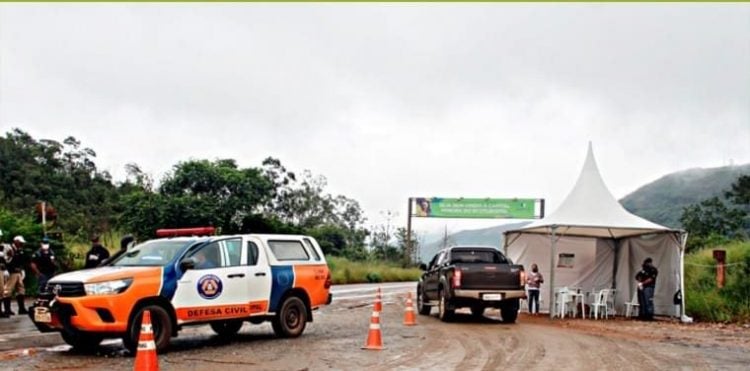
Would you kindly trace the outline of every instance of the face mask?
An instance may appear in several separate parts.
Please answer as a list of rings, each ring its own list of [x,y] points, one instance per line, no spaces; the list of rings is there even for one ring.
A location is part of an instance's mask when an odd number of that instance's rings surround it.
[[[42,244],[42,246],[41,246],[43,250],[48,250],[49,248],[49,244]]]

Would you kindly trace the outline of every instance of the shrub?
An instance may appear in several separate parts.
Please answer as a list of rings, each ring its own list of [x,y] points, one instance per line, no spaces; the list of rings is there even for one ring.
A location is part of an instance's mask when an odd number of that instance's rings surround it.
[[[720,289],[716,287],[716,274],[715,261],[712,256],[712,249],[701,250],[686,256],[685,264],[686,308],[687,313],[699,320],[720,322],[737,321],[745,322],[750,321],[750,271],[750,242],[734,242],[715,248],[725,250],[727,254],[726,278],[724,287]]]

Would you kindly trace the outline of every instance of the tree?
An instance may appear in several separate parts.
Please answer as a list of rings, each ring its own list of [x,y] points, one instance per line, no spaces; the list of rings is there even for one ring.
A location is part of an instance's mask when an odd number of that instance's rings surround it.
[[[750,175],[743,175],[738,178],[736,182],[731,185],[731,189],[725,192],[725,197],[730,200],[736,205],[741,206],[746,206],[750,205]]]
[[[246,231],[244,223],[250,221],[250,217],[259,213],[271,198],[273,185],[259,168],[239,168],[234,160],[222,159],[217,161],[195,160],[178,163],[174,168],[173,172],[165,177],[157,193],[149,191],[149,180],[142,175],[136,167],[130,167],[137,183],[141,179],[141,190],[132,194],[127,200],[123,218],[126,225],[142,237],[151,237],[157,227],[170,228],[212,225],[220,228],[222,233],[237,233]]]
[[[0,200],[6,207],[15,212],[27,212],[33,209],[39,201],[45,201],[55,206],[59,216],[57,220],[58,227],[83,238],[93,231],[108,229],[116,222],[119,196],[108,172],[98,170],[94,162],[96,154],[92,149],[81,146],[81,142],[73,137],[66,138],[62,143],[45,139],[36,140],[27,133],[15,128],[0,140]]]
[[[702,247],[710,239],[724,238],[729,239],[741,236],[743,220],[746,214],[744,211],[727,207],[725,203],[717,197],[713,197],[698,204],[694,204],[684,208],[680,221],[685,228],[690,234],[691,240],[689,244],[690,249]]]

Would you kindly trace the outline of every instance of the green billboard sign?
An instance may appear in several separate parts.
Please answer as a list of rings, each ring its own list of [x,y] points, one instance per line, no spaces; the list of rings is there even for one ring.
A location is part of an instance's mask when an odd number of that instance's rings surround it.
[[[424,197],[422,198],[412,198],[413,203],[412,208],[412,216],[419,217],[458,218],[506,218],[533,219],[538,217],[536,211],[537,199],[500,199],[478,198],[442,198],[434,197],[430,198]]]

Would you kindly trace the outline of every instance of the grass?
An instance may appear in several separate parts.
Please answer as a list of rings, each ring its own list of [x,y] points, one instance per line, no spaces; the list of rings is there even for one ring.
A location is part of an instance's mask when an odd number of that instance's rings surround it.
[[[418,280],[422,272],[416,268],[403,268],[394,264],[376,261],[351,261],[345,258],[337,257],[328,257],[327,260],[332,273],[332,280],[334,284],[368,283],[377,282],[391,282],[414,281]]]
[[[717,322],[750,322],[750,241],[730,243],[710,249],[706,249],[687,255],[685,261],[686,308],[688,315],[692,316],[699,320]],[[719,290],[716,284],[716,274],[715,261],[712,254],[714,249],[721,249],[726,251],[726,273],[725,286]]]

